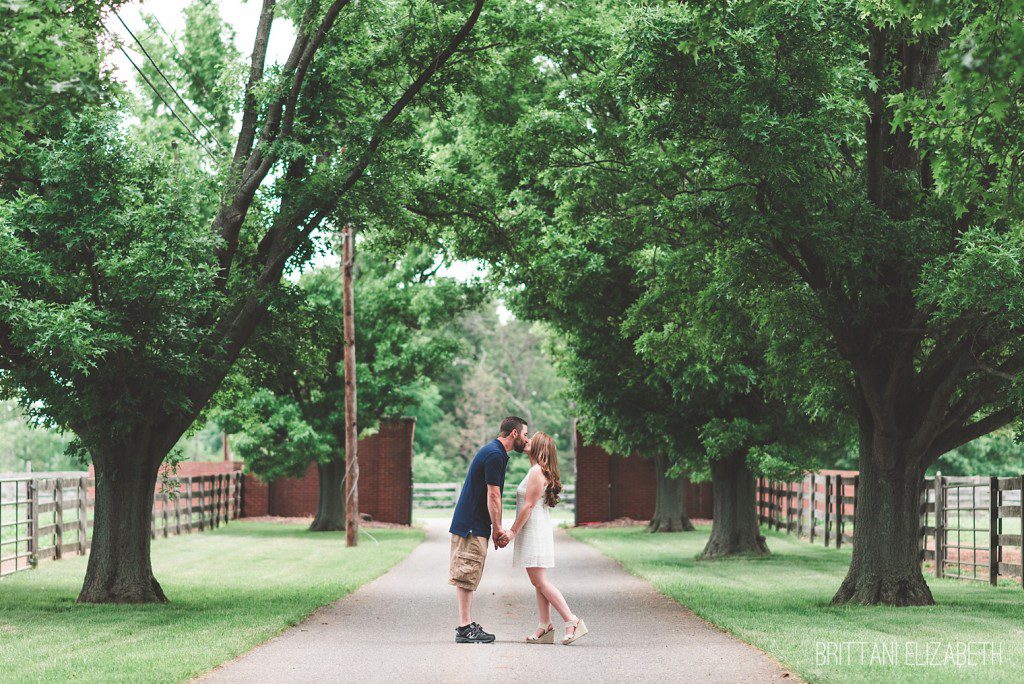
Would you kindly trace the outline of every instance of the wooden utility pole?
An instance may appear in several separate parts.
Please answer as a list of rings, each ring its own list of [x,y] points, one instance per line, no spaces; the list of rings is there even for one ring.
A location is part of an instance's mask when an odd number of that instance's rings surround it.
[[[346,543],[348,547],[357,546],[359,518],[358,493],[357,420],[354,321],[354,289],[353,284],[355,259],[354,226],[347,224],[343,230],[342,259],[343,282],[344,377],[345,381],[345,447],[346,465],[345,488]]]

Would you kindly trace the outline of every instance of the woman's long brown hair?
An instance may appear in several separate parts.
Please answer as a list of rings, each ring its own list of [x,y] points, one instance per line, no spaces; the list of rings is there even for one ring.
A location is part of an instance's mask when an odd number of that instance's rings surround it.
[[[544,495],[545,504],[551,508],[559,504],[562,487],[560,480],[557,451],[554,441],[548,434],[541,432],[536,432],[530,440],[530,449],[532,458],[540,465],[546,480]]]

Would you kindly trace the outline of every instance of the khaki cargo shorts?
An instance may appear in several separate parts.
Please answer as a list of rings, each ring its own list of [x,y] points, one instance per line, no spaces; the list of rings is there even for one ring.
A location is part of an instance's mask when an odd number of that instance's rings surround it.
[[[451,538],[450,567],[450,575],[449,584],[472,591],[476,590],[481,579],[488,546],[488,538],[479,536],[471,535],[463,537],[452,533]]]

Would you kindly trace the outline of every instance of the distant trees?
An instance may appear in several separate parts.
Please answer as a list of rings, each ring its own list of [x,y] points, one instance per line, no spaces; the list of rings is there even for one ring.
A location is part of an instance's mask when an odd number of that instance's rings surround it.
[[[532,419],[531,429],[547,431],[556,441],[563,470],[563,481],[573,481],[570,447],[571,413],[565,391],[565,380],[557,374],[551,353],[560,341],[544,326],[511,317],[498,300],[490,300],[462,315],[455,332],[465,345],[446,371],[437,380],[436,386],[425,390],[426,395],[412,413],[417,417],[415,478],[424,482],[444,482],[461,480],[465,475],[467,462],[483,444],[494,438],[500,420],[511,413]],[[523,459],[510,461],[508,476],[509,482],[526,474],[527,462]]]
[[[241,433],[234,443],[248,470],[267,480],[303,474],[311,462],[316,464],[319,476],[318,507],[311,531],[344,530],[342,482],[345,471],[344,384],[341,275],[339,268],[322,268],[304,275],[292,292],[293,302],[270,313],[266,324],[243,355],[219,402],[227,408],[219,416],[228,431]],[[356,265],[355,298],[357,304],[356,347],[359,430],[374,431],[382,418],[401,416],[418,404],[426,390],[447,367],[463,344],[453,323],[479,302],[479,288],[430,274],[437,269],[434,252],[421,247],[412,247],[400,258],[393,260],[370,249],[360,249]]]
[[[47,471],[74,470],[80,467],[79,463],[65,452],[69,439],[43,426],[36,426],[31,424],[15,402],[9,400],[0,402],[0,472],[24,471],[28,463],[33,471]]]

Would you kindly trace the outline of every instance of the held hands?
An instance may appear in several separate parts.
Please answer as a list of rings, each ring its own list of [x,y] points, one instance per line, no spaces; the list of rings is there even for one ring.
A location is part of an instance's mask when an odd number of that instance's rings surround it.
[[[503,548],[509,544],[515,536],[515,533],[510,530],[504,530],[496,528],[493,532],[493,540],[495,545],[495,549]]]

